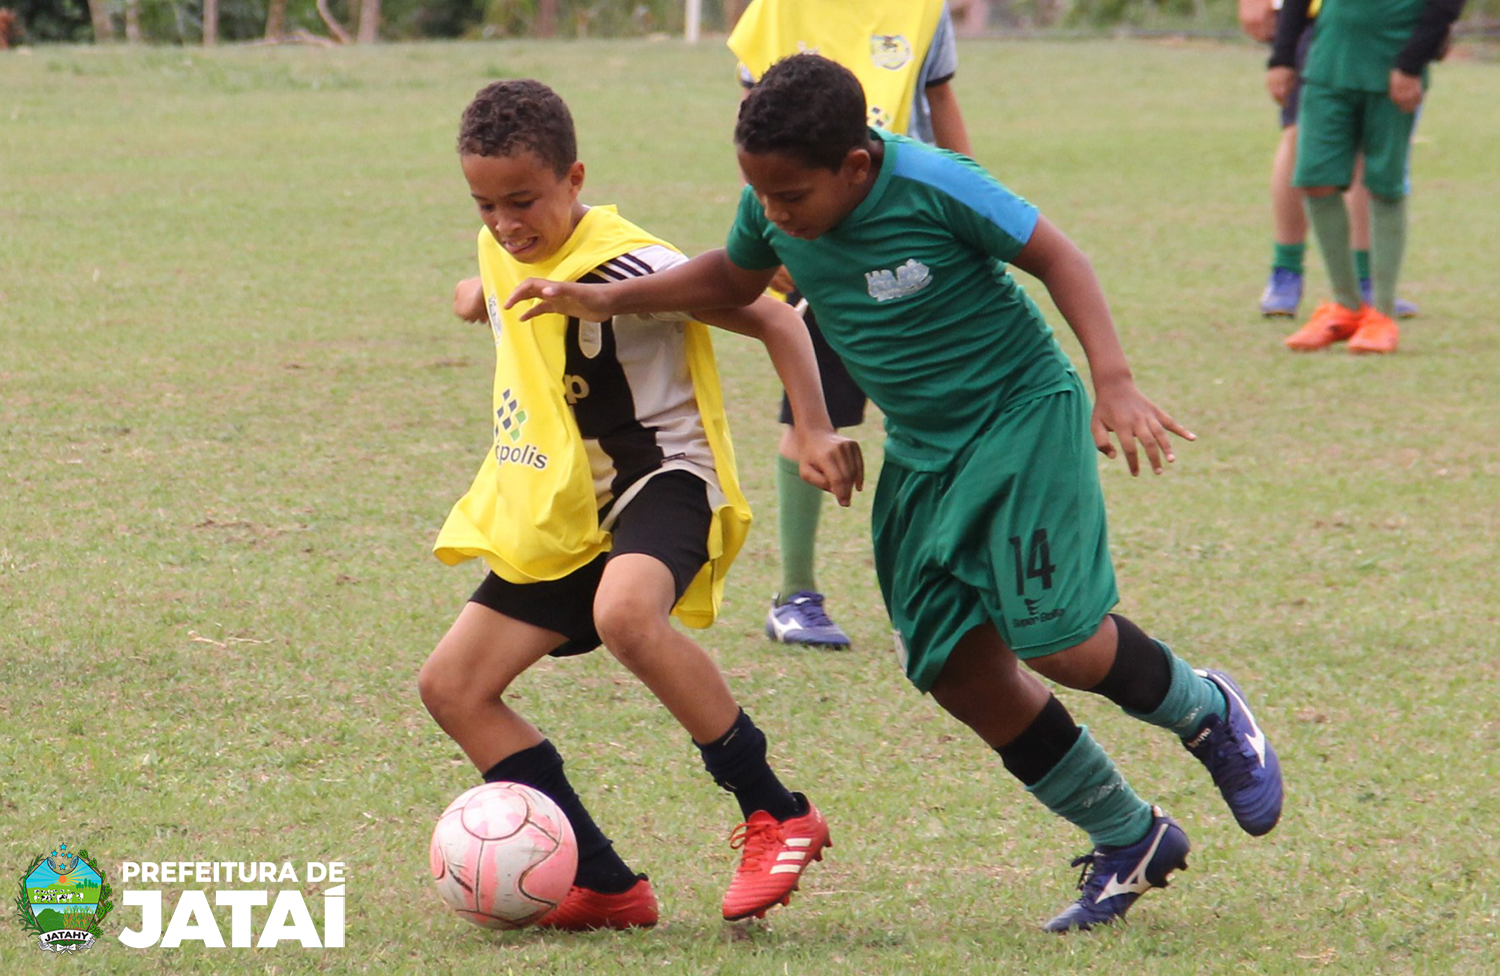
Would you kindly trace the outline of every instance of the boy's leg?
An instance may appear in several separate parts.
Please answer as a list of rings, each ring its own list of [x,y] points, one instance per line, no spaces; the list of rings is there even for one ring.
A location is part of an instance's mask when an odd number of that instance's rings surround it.
[[[543,926],[567,928],[621,927],[656,924],[656,902],[648,884],[625,864],[587,810],[564,774],[562,758],[540,732],[504,702],[503,693],[518,675],[566,640],[562,634],[503,614],[479,601],[503,602],[518,589],[491,577],[481,586],[419,672],[419,690],[429,712],[474,762],[486,782],[516,781],[540,790],[556,801],[572,824],[580,851],[574,890],[559,908],[541,920]],[[580,914],[577,901],[582,898],[595,902]],[[561,585],[540,584],[551,594]]]
[[[1145,804],[1134,792],[1086,728],[1077,725],[1064,706],[1024,669],[991,624],[970,629],[955,645],[930,690],[935,700],[996,750],[1007,770],[1050,810],[1087,832],[1095,850],[1074,863],[1087,865],[1081,898],[1045,925],[1051,931],[1086,929],[1122,918],[1140,894],[1153,887],[1165,887],[1169,873],[1184,866],[1190,844],[1181,829],[1158,809]]]
[[[1399,337],[1394,319],[1401,312],[1396,297],[1398,278],[1406,241],[1406,212],[1405,199],[1409,189],[1409,157],[1410,139],[1416,116],[1400,110],[1384,96],[1367,98],[1363,120],[1366,152],[1365,179],[1370,195],[1371,225],[1371,288],[1374,312],[1368,315],[1349,345],[1350,352],[1388,353],[1395,351]]]
[[[1391,317],[1397,316],[1396,291],[1407,238],[1406,199],[1372,196],[1370,200],[1372,231],[1371,268],[1373,305],[1384,314]]]
[[[767,761],[765,736],[739,708],[716,664],[701,647],[670,625],[670,611],[707,558],[706,542],[711,518],[703,482],[685,471],[657,475],[629,504],[615,524],[612,550],[594,599],[594,624],[607,649],[647,686],[693,738],[712,777],[739,802],[745,822],[735,833],[733,844],[744,849],[742,860],[724,903],[725,918],[757,917],[776,904],[785,904],[808,863],[821,859],[821,849],[829,844],[827,824],[805,796],[787,790]]]
[[[1302,296],[1307,225],[1300,193],[1290,185],[1294,168],[1297,132],[1297,93],[1295,88],[1281,111],[1281,131],[1273,158],[1271,181],[1271,199],[1274,247],[1270,275],[1260,300],[1260,313],[1269,316],[1294,316]]]
[[[778,447],[776,475],[778,528],[782,563],[782,585],[766,618],[766,637],[780,643],[844,649],[851,645],[847,634],[827,615],[824,594],[818,590],[815,569],[818,527],[826,493],[802,480],[794,459],[793,418],[787,398],[783,394],[780,419],[785,426]],[[855,427],[863,421],[866,398],[819,330],[815,316],[794,291],[787,301],[800,306],[812,340],[828,411],[835,428]]]
[[[1088,641],[1068,650],[1027,661],[1030,666],[1058,682],[1107,697],[1132,716],[1175,732],[1186,748],[1205,764],[1240,826],[1253,836],[1268,833],[1278,822],[1284,797],[1279,761],[1234,680],[1222,672],[1195,670],[1125,617],[1111,613]]]
[[[1321,304],[1303,327],[1283,340],[1289,348],[1301,351],[1319,349],[1350,337],[1358,327],[1362,307],[1351,245],[1349,214],[1341,193],[1352,184],[1359,134],[1358,95],[1305,81],[1302,85],[1297,156],[1293,185],[1303,190],[1308,216],[1334,292],[1334,301]]]

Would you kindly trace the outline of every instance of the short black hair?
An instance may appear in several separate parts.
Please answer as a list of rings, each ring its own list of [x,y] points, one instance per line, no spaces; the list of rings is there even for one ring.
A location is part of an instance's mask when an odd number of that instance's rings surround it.
[[[463,114],[457,145],[459,154],[485,156],[513,156],[525,151],[533,152],[561,177],[577,159],[577,143],[572,117],[563,99],[546,84],[529,79],[495,81],[480,90]]]
[[[801,53],[781,59],[770,66],[741,103],[734,138],[738,149],[754,155],[776,153],[792,156],[809,167],[838,171],[850,150],[865,146],[868,142],[866,96],[854,73],[831,60],[814,53]]]

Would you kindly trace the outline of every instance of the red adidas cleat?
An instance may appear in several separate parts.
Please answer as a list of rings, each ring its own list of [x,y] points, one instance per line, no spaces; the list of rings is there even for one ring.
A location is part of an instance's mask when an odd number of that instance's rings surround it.
[[[796,793],[808,805],[806,814],[778,822],[766,811],[756,811],[731,834],[731,847],[742,850],[741,862],[723,901],[723,918],[731,921],[753,917],[760,918],[773,906],[787,904],[793,891],[797,890],[802,872],[813,861],[822,860],[822,849],[832,846],[826,821],[806,797]]]
[[[536,923],[538,928],[567,931],[642,928],[655,926],[659,918],[658,902],[649,881],[645,875],[639,875],[637,883],[624,893],[606,894],[574,885],[559,905]]]

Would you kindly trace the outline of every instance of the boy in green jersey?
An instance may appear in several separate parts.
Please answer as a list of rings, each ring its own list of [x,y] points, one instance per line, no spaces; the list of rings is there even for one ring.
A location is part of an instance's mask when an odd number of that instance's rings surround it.
[[[1410,135],[1427,81],[1427,65],[1440,56],[1465,0],[1324,0],[1301,77],[1300,122],[1293,185],[1301,189],[1334,292],[1334,300],[1321,304],[1307,324],[1284,340],[1291,350],[1312,351],[1347,339],[1349,352],[1390,353],[1396,350],[1400,334],[1395,322],[1397,281],[1406,241],[1406,205]],[[1364,182],[1370,194],[1370,275],[1373,287],[1372,303],[1362,301],[1357,270],[1349,249],[1350,221],[1340,194],[1352,184],[1356,156],[1364,156]],[[1294,66],[1297,41],[1307,19],[1310,0],[1284,0],[1267,76],[1267,86],[1277,103],[1284,103],[1297,80]]]
[[[1220,671],[1196,671],[1126,618],[1108,612],[1118,600],[1094,449],[1139,468],[1141,447],[1155,472],[1174,459],[1168,435],[1194,436],[1136,389],[1092,265],[1068,238],[971,160],[866,126],[864,94],[852,73],[817,54],[800,54],[773,64],[742,104],[734,138],[746,186],[726,247],[651,277],[594,286],[530,279],[513,291],[509,304],[540,298],[523,316],[554,312],[590,318],[638,310],[743,305],[756,299],[777,267],[784,264],[819,311],[827,339],[887,419],[886,456],[872,512],[877,572],[907,678],[980,736],[1042,804],[1089,833],[1081,898],[1045,925],[1058,932],[1110,923],[1187,861],[1188,837],[1174,821],[1136,796],[1095,740],[1032,673],[1107,697],[1135,717],[1173,730],[1210,771],[1240,825],[1252,835],[1268,833],[1280,817],[1282,791],[1279,763],[1234,681]],[[1090,416],[1087,393],[1037,308],[1005,270],[1009,262],[1040,278],[1080,340],[1090,364],[1097,399]]]

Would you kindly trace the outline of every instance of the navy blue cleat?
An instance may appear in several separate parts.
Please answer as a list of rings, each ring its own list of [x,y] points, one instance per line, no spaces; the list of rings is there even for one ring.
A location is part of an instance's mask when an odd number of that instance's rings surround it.
[[[1303,293],[1303,274],[1282,268],[1273,268],[1268,282],[1260,300],[1260,310],[1263,315],[1293,317],[1296,313]]]
[[[1150,889],[1166,887],[1172,871],[1187,868],[1186,856],[1191,847],[1185,832],[1158,807],[1154,807],[1151,828],[1142,840],[1130,846],[1115,848],[1100,848],[1071,862],[1083,868],[1078,887],[1083,894],[1077,901],[1046,923],[1044,930],[1061,933],[1106,925],[1123,918],[1139,896]]]
[[[797,591],[784,602],[778,597],[774,599],[766,620],[766,635],[770,640],[781,643],[836,649],[848,649],[851,643],[849,637],[828,615],[825,609],[823,594],[811,591]]]
[[[1225,673],[1215,670],[1196,669],[1195,673],[1214,683],[1222,692],[1228,704],[1228,720],[1212,713],[1193,735],[1184,740],[1184,744],[1207,768],[1239,825],[1252,836],[1263,836],[1275,827],[1280,817],[1283,800],[1283,784],[1278,758],[1255,719],[1238,685]]]
[[[1413,318],[1419,314],[1419,307],[1410,301],[1397,297],[1394,303],[1394,318]],[[1373,286],[1371,278],[1365,278],[1360,280],[1359,286],[1362,300],[1364,304],[1373,306],[1374,302],[1373,295]]]

